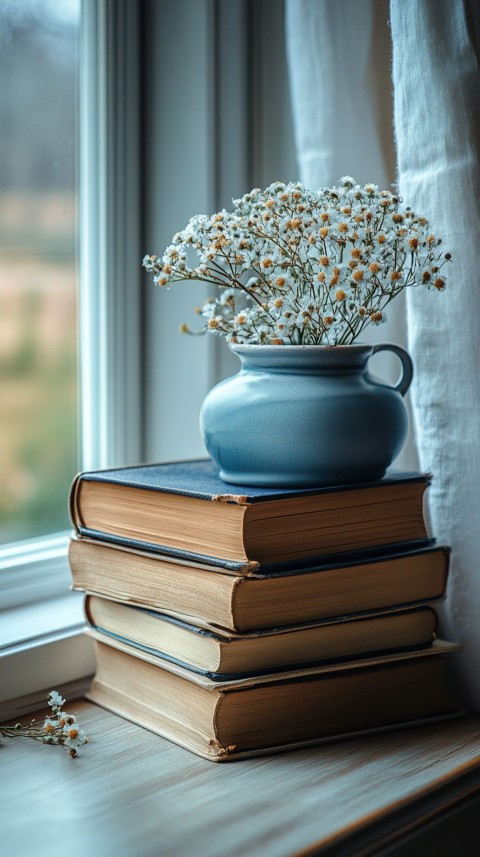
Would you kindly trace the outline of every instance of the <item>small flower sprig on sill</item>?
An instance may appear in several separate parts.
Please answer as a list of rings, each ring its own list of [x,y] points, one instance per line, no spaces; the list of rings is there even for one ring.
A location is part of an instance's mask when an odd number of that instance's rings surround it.
[[[13,738],[18,737],[30,738],[45,744],[64,746],[70,756],[74,758],[78,755],[80,747],[89,742],[83,731],[79,727],[75,714],[70,714],[62,710],[65,700],[57,691],[53,690],[48,694],[48,704],[52,710],[50,715],[40,725],[34,718],[29,725],[24,727],[19,722],[13,726],[6,726],[0,725],[0,736]]]

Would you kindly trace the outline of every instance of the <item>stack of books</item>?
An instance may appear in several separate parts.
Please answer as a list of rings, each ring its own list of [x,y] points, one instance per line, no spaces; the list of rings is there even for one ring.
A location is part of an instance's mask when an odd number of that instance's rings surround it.
[[[456,711],[444,678],[445,656],[459,647],[437,639],[437,618],[432,602],[444,597],[450,552],[428,537],[422,505],[429,478],[419,473],[391,473],[377,483],[313,489],[239,488],[221,481],[211,460],[202,460],[80,473],[72,483],[71,517],[75,530],[70,543],[69,558],[74,588],[85,592],[86,632],[95,639],[97,671],[87,698],[205,757],[222,761],[450,716]]]

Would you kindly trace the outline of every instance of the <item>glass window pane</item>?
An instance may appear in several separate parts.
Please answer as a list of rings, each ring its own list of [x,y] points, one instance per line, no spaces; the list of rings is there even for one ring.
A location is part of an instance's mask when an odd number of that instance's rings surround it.
[[[76,247],[76,129],[77,45],[80,0],[1,0],[0,15],[0,267],[0,544],[68,529],[67,490],[77,466]]]

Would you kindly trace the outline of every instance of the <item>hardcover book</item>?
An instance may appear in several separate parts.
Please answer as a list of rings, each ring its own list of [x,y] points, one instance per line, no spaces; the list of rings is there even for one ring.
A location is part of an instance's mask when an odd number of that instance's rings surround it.
[[[205,675],[217,681],[310,665],[322,662],[353,658],[374,653],[425,647],[432,643],[436,636],[437,619],[434,610],[428,607],[349,617],[307,625],[253,632],[244,635],[203,629],[195,625],[153,611],[127,605],[88,594],[85,599],[85,614],[90,626],[105,636],[105,643],[113,638],[156,655],[186,668]]]
[[[433,546],[359,559],[341,557],[335,562],[297,571],[239,574],[221,572],[214,566],[189,564],[155,553],[142,552],[85,538],[72,538],[69,547],[69,560],[74,588],[183,618],[190,617],[193,624],[245,633],[256,630],[303,624],[346,615],[429,602],[444,595],[447,580],[449,553],[448,548]]]
[[[127,467],[78,474],[73,482],[70,497],[71,520],[78,534],[187,559],[212,563],[236,569],[312,561],[319,557],[382,546],[429,541],[423,514],[423,495],[429,483],[429,477],[418,473],[392,471],[378,482],[304,489],[239,488],[221,481],[212,460],[193,461]]]
[[[452,715],[457,710],[449,695],[444,676],[444,658],[440,656],[459,647],[438,640],[428,649],[375,657],[367,659],[225,682],[217,682],[112,639],[107,646],[91,628],[87,632],[96,639],[97,673],[86,698],[208,759],[226,761],[254,754],[279,751],[338,737],[395,726],[403,726],[434,717]]]

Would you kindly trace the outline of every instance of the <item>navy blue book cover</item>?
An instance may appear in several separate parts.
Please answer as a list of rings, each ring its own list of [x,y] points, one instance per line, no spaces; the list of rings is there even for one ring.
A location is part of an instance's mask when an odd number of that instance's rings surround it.
[[[283,499],[357,489],[360,490],[379,485],[413,481],[428,482],[430,477],[413,471],[390,470],[380,482],[360,483],[304,488],[266,488],[250,486],[240,486],[227,483],[220,479],[216,465],[209,459],[198,459],[194,460],[155,464],[155,463],[79,473],[74,483],[79,480],[97,481],[124,485],[130,487],[194,497],[199,499],[222,500],[235,503],[256,503],[269,500]]]
[[[305,488],[269,488],[231,485],[219,478],[218,469],[211,459],[146,464],[78,473],[74,480],[70,493],[70,518],[78,535],[116,545],[122,545],[135,551],[144,550],[168,557],[179,558],[190,564],[208,563],[231,572],[250,573],[260,569],[265,574],[282,570],[302,570],[334,559],[328,555],[291,560],[271,565],[253,560],[237,561],[153,543],[134,538],[120,537],[84,525],[78,507],[78,492],[82,481],[114,484],[161,493],[182,495],[203,500],[217,501],[245,506],[269,501],[355,490],[360,492],[367,489],[404,483],[419,483],[427,486],[430,481],[430,476],[414,471],[390,470],[381,481]],[[387,550],[394,553],[409,547],[413,549],[433,544],[433,539],[427,537],[419,539],[367,548],[344,552],[346,559],[351,552],[357,560],[366,559],[385,554]]]

